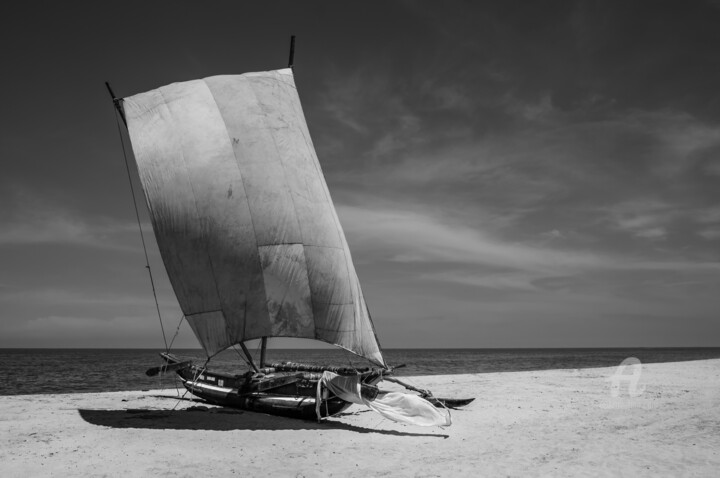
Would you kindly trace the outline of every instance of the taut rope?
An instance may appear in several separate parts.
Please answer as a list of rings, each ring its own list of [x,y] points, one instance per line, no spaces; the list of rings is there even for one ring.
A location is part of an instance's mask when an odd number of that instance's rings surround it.
[[[130,170],[129,163],[123,138],[117,110],[116,111],[116,121],[124,158],[128,180],[133,201],[134,208],[143,248],[146,262],[146,268],[148,271],[154,299],[162,333],[166,351],[169,353],[169,349],[164,329],[152,272],[150,265],[144,234],[141,226],[141,222]]]

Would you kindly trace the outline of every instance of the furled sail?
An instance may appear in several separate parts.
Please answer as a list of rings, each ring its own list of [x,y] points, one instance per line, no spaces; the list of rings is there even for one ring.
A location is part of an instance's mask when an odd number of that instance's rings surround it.
[[[210,356],[234,344],[264,336],[310,338],[337,345],[384,366],[384,362],[340,222],[332,202],[305,122],[291,69],[211,77],[200,80],[176,83],[124,99],[123,104],[130,136],[159,248],[180,306],[202,346]]]

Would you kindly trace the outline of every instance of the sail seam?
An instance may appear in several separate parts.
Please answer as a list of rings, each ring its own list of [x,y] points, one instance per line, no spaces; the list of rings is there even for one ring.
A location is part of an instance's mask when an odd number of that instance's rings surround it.
[[[348,285],[353,283],[350,271],[350,263],[343,238],[342,227],[338,218],[325,180],[321,181],[323,191],[328,209],[331,211],[333,220],[335,224],[335,232],[342,250],[346,265]],[[299,91],[298,94],[298,102],[292,102],[296,121],[302,119],[304,123],[304,115],[302,111],[302,105],[299,100]],[[318,177],[324,178],[317,154],[311,155],[311,161],[312,165],[315,170]],[[301,133],[306,146],[307,150],[311,152],[315,152],[311,138],[305,135],[305,129],[301,129]],[[324,330],[323,328],[316,325],[316,336],[318,330]],[[309,128],[306,122],[305,123],[309,136]],[[292,82],[294,85],[294,75],[292,75]],[[295,85],[295,90],[297,93],[297,88]],[[299,112],[296,107],[300,108]]]
[[[301,239],[302,244],[304,240],[303,233],[297,218],[298,216],[298,211],[292,191],[288,184],[287,173],[284,162],[282,159],[275,136],[272,132],[272,130],[267,123],[267,119],[266,115],[262,115],[263,122],[266,128],[270,133],[275,150],[277,154],[284,178],[285,189],[288,194],[293,205],[294,217],[298,233]],[[253,84],[249,83],[252,92],[256,102],[263,110],[263,105],[258,98],[258,97]]]
[[[221,118],[222,118],[225,131],[227,137],[235,159],[235,165],[238,171],[248,209],[248,214],[253,232],[253,236],[256,249],[260,246],[252,212],[250,205],[250,199],[247,193],[247,186],[245,182],[245,176],[240,166],[239,159],[235,150],[232,146],[232,139],[227,127],[227,125],[218,104],[212,89],[207,83],[206,79],[202,79],[203,83],[207,88]],[[247,308],[248,306],[246,298],[245,303],[245,308],[243,316],[243,329],[242,333],[243,337],[239,339],[238,343],[243,341],[246,333],[247,319]],[[260,256],[259,251],[255,254],[258,269],[264,277],[264,272]],[[264,280],[260,282],[263,291],[262,296],[267,298],[267,292],[265,286]],[[268,316],[269,318],[269,309]]]
[[[342,231],[342,227],[334,207],[330,207],[336,227],[336,231],[343,249],[345,258],[349,284],[353,284],[351,269],[353,272],[354,270],[349,252],[349,247]],[[358,309],[364,306],[367,312],[367,320],[374,337],[378,355],[381,357],[381,362],[384,366],[384,359],[381,348],[374,325],[360,288],[359,280],[355,271],[355,294],[357,294],[357,305]],[[302,130],[303,138],[309,150],[315,151],[312,145],[312,140],[309,136],[309,126],[308,128],[308,136],[305,135],[305,130]],[[323,181],[323,191],[329,205],[333,205],[329,189],[325,181]],[[315,154],[313,165],[319,176],[323,177],[319,160]],[[298,118],[305,117],[302,113],[302,105],[298,100],[297,105],[300,109],[298,112],[295,108],[295,103],[293,103],[296,117]],[[357,324],[358,318],[356,314],[354,322]]]
[[[269,132],[283,173],[285,188],[293,205],[294,217],[298,233],[302,241],[304,241],[304,237],[302,229],[298,220],[298,210],[293,193],[289,185],[286,168],[275,136],[273,130],[267,122],[267,115],[262,115],[263,123]],[[314,312],[312,309],[312,300],[313,292],[311,288],[311,284],[307,264],[307,259],[303,249],[302,253],[305,260],[304,274],[308,288],[313,324],[317,324]],[[250,89],[258,105],[263,109],[263,105],[258,98],[257,93],[253,84],[249,81]],[[286,290],[278,310],[278,316],[285,303],[285,299],[288,290]],[[284,83],[278,80],[277,74],[270,76],[278,83]]]
[[[185,166],[185,172],[188,176],[188,181],[193,198],[193,204],[198,221],[201,217],[198,207],[198,202],[192,180],[190,178],[183,142],[180,139],[180,153],[182,161]],[[209,248],[205,238],[201,241],[205,247],[205,253],[211,270],[217,296],[217,301],[222,308],[222,302],[219,288],[212,259],[209,253]],[[162,88],[158,88],[158,91],[163,101],[163,105],[168,112],[170,117],[174,123],[176,123],[176,119],[162,90]],[[222,313],[223,319],[227,323],[224,313]],[[184,314],[191,316],[196,314]]]
[[[343,245],[341,230],[341,226],[333,208],[335,207],[328,207],[333,213],[333,218],[335,223],[339,244]],[[325,180],[323,180],[322,183],[323,187],[322,189],[328,206],[334,206]],[[324,178],[316,153],[315,156],[311,162],[319,178]],[[301,129],[302,136],[308,150],[309,151],[314,152],[315,150],[311,138],[306,137],[304,129]],[[295,114],[296,120],[300,119],[304,120],[304,115],[302,112],[302,106],[299,101],[297,103],[300,107],[300,111],[297,111],[295,107],[295,102],[293,102],[293,109]],[[305,121],[306,126],[307,128],[307,123]],[[295,89],[297,91],[296,86]]]

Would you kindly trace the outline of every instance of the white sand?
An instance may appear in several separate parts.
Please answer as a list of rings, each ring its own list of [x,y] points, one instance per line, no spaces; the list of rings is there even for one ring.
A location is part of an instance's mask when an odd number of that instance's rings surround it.
[[[321,424],[212,407],[209,411],[185,411],[196,403],[174,399],[174,391],[91,393],[0,397],[0,473],[1,477],[54,476],[211,476],[599,476],[720,476],[720,359],[690,362],[643,365],[640,383],[646,390],[638,397],[611,398],[609,378],[615,368],[416,377],[411,382],[434,391],[437,396],[478,398],[465,409],[453,411],[453,425],[445,429],[402,426],[354,405],[344,415]]]

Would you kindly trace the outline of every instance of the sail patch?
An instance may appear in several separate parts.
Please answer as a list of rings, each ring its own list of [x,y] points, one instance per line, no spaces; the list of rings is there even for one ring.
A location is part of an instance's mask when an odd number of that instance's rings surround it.
[[[277,245],[258,247],[262,266],[268,312],[271,329],[269,336],[303,337],[314,338],[315,331],[310,287],[308,281],[308,274],[303,245],[299,244],[281,244]]]

